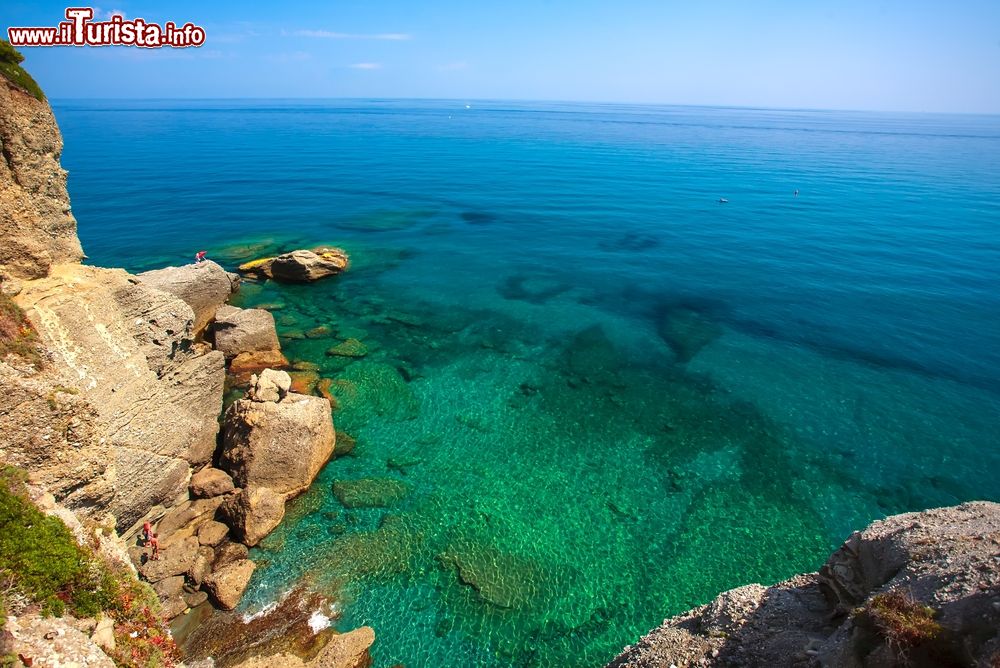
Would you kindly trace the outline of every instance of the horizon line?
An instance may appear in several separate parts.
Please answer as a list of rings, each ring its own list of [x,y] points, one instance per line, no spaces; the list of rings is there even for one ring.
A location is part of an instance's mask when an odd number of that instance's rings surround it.
[[[547,104],[644,107],[676,107],[698,109],[724,109],[728,110],[827,113],[891,114],[908,115],[975,116],[995,117],[1000,115],[1000,111],[945,111],[842,108],[800,107],[771,107],[754,105],[616,101],[600,100],[571,100],[549,99],[503,98],[410,97],[367,97],[345,96],[285,97],[255,97],[241,96],[219,97],[46,97],[48,101],[84,102],[111,101],[115,102],[192,101],[310,101],[427,102],[487,103]]]

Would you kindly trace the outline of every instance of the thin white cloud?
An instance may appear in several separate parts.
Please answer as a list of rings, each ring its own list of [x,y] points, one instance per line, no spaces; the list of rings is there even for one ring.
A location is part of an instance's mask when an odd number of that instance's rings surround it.
[[[374,70],[381,69],[381,64],[377,63],[371,63],[363,62],[349,65],[349,67],[353,69],[366,70]]]
[[[412,39],[411,35],[404,33],[389,33],[367,34],[347,33],[324,30],[298,30],[291,33],[296,36],[331,39],[383,40],[388,41],[404,41]]]
[[[99,7],[92,7],[93,11],[93,21],[109,21],[112,17],[117,15],[125,19],[126,15],[124,11],[119,9],[104,10]]]
[[[270,54],[264,58],[267,60],[282,63],[301,62],[313,59],[312,55],[303,51],[296,51],[294,52],[289,52]]]

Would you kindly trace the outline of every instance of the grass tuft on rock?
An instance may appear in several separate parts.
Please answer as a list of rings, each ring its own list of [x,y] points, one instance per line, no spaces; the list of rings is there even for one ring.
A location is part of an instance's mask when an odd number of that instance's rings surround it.
[[[0,38],[0,74],[16,85],[24,89],[37,99],[42,101],[46,98],[36,81],[19,65],[25,58],[6,40]]]
[[[42,360],[39,350],[39,342],[37,333],[22,311],[9,296],[0,293],[0,360],[4,359],[8,354],[13,354],[37,366],[41,366]]]
[[[943,629],[934,619],[936,613],[934,609],[920,603],[908,594],[900,591],[894,591],[873,596],[863,611],[875,628],[890,646],[903,653],[910,648],[933,640],[939,637]]]

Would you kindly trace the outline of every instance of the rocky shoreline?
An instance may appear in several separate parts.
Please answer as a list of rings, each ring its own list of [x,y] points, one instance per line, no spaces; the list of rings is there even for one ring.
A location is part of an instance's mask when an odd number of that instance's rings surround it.
[[[1000,665],[1000,503],[972,502],[957,506],[892,516],[851,535],[817,573],[799,575],[770,587],[752,584],[727,591],[708,604],[670,618],[608,664],[607,668],[778,666],[866,668],[887,668],[897,666],[970,666],[987,668]]]
[[[163,618],[171,620],[202,606],[235,609],[256,567],[247,552],[280,523],[286,502],[305,491],[334,452],[336,439],[329,398],[295,391],[281,351],[273,316],[263,309],[241,309],[227,304],[241,279],[210,260],[131,275],[123,270],[84,266],[59,157],[63,143],[49,105],[0,78],[0,137],[5,161],[0,166],[1,231],[7,239],[0,254],[0,285],[29,321],[40,357],[37,364],[9,355],[0,362],[0,379],[6,390],[0,402],[0,456],[4,463],[27,471],[38,494],[82,526],[115,527],[116,543],[160,598]],[[287,274],[291,280],[312,280],[344,270],[348,257],[337,248],[319,251],[299,251],[267,260],[267,277]],[[366,663],[373,635],[368,628],[345,644],[327,637],[321,665],[352,667]],[[224,393],[246,393],[232,401],[223,415]],[[144,525],[152,526],[157,554],[144,534]],[[29,618],[17,622],[23,642]]]

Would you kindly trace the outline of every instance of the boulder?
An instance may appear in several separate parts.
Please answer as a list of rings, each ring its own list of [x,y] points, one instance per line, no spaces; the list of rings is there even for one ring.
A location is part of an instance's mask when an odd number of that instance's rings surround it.
[[[189,485],[191,494],[196,498],[208,498],[223,495],[233,491],[234,485],[231,477],[224,471],[211,467],[206,467],[193,475]]]
[[[221,512],[238,538],[248,546],[254,546],[276,528],[284,516],[285,508],[285,496],[266,487],[258,487],[250,490],[245,489],[227,500],[221,507]]]
[[[227,565],[205,578],[204,587],[222,609],[231,610],[237,606],[245,590],[256,567],[253,561],[244,559]]]
[[[219,570],[229,564],[248,558],[249,551],[247,547],[241,543],[226,540],[215,548],[215,559],[213,565],[213,570]]]
[[[191,307],[195,316],[193,330],[195,334],[201,333],[215,317],[216,310],[225,303],[238,287],[239,281],[238,275],[227,272],[219,265],[211,260],[177,267],[168,267],[141,273],[136,276],[143,283],[178,297]]]
[[[116,648],[116,642],[114,636],[114,620],[110,617],[106,616],[102,616],[97,622],[94,630],[91,636],[91,640],[97,645],[107,652],[113,652]]]
[[[187,607],[194,608],[204,603],[208,600],[209,596],[207,592],[200,590],[193,592],[185,592],[183,597]],[[187,664],[190,668],[191,664]]]
[[[272,278],[279,281],[298,282],[308,282],[343,272],[348,266],[348,256],[342,249],[329,247],[321,247],[310,250],[297,250],[274,257],[256,260],[240,265],[240,271],[251,275]]]
[[[181,598],[184,590],[185,578],[182,574],[168,577],[154,584],[153,589],[161,602],[165,602],[171,599]]]
[[[229,359],[246,352],[264,352],[281,350],[275,326],[274,318],[268,311],[261,309],[242,309],[226,305],[218,308],[215,322],[213,326],[215,347]]]
[[[215,556],[213,548],[206,546],[202,546],[198,548],[197,554],[191,566],[186,573],[187,577],[196,585],[200,585],[212,570]]]
[[[289,498],[306,490],[334,451],[335,435],[332,421],[330,404],[326,399],[289,393],[276,402],[270,387],[261,389],[262,380],[258,380],[245,399],[237,400],[227,410],[224,421],[224,436],[221,463],[232,475],[235,483],[242,488],[266,487]],[[290,381],[284,371],[280,382]],[[262,377],[276,377],[265,372]]]
[[[250,401],[278,403],[286,397],[291,389],[292,379],[287,372],[279,370],[264,369],[259,376],[255,375],[251,377],[250,384],[246,396]]]
[[[197,533],[200,545],[205,546],[214,547],[223,541],[229,533],[229,527],[225,524],[214,520],[205,523],[199,529]]]

